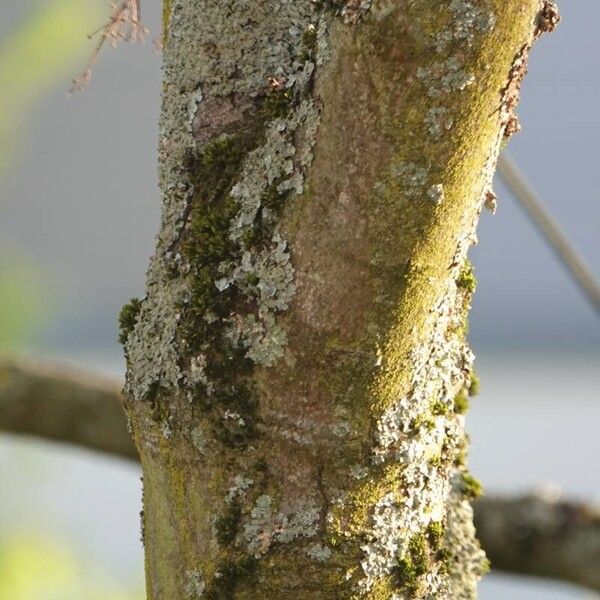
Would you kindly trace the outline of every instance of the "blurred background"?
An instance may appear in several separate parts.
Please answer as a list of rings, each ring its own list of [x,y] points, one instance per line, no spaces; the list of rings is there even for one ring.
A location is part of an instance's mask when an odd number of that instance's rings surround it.
[[[158,226],[159,208],[155,163],[161,61],[151,42],[159,33],[160,0],[143,0],[144,19],[151,32],[146,44],[103,52],[88,90],[68,98],[71,77],[82,70],[94,44],[85,36],[106,21],[110,6],[103,0],[0,0],[0,352],[60,360],[122,378],[124,364],[117,338],[116,315],[130,297],[143,295],[144,272]],[[599,441],[600,405],[600,322],[506,188],[496,182],[499,204],[496,216],[484,213],[479,231],[480,244],[471,252],[479,282],[469,328],[483,387],[467,418],[472,440],[471,467],[490,493],[522,491],[551,484],[578,498],[600,501]],[[0,435],[0,600],[141,600],[143,596],[142,550],[139,540],[140,472],[128,463],[38,441]],[[524,131],[510,142],[510,151],[597,273],[600,269],[598,166],[600,56],[595,15],[597,0],[562,1],[563,21],[555,34],[544,38],[534,49],[519,111]],[[481,586],[481,600],[562,600],[600,597],[564,584],[491,574]]]

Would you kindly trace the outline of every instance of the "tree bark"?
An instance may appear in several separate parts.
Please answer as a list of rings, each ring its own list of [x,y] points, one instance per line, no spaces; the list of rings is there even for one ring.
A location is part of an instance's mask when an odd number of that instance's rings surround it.
[[[156,251],[148,272],[146,298],[125,308],[122,321],[128,367],[125,399],[144,473],[144,537],[148,597],[152,600],[211,598],[279,599],[289,592],[296,598],[472,598],[487,562],[475,538],[470,501],[480,488],[465,466],[464,408],[472,377],[472,355],[465,341],[466,317],[475,280],[465,260],[480,209],[491,192],[491,181],[502,138],[518,128],[514,112],[530,46],[540,31],[552,29],[557,19],[554,5],[536,0],[438,0],[318,2],[311,0],[170,0],[165,2],[164,68],[159,167],[163,209]]]

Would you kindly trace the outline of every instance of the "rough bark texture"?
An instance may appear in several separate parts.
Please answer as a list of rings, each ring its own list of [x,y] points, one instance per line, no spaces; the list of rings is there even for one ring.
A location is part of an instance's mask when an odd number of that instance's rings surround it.
[[[553,27],[555,8],[538,0],[439,0],[316,2],[309,0],[171,0],[165,3],[164,81],[160,141],[160,184],[163,196],[162,223],[143,301],[126,309],[127,405],[144,471],[144,533],[148,595],[151,600],[214,598],[367,598],[473,598],[486,561],[475,538],[470,501],[479,488],[465,467],[464,410],[472,376],[472,355],[465,342],[465,322],[474,280],[465,260],[479,212],[487,196],[502,138],[516,129],[515,107],[530,45],[539,31]]]

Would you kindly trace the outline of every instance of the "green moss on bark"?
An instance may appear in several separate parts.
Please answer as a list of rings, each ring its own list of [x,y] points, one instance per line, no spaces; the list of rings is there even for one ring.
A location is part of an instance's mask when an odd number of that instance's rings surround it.
[[[118,317],[119,333],[118,339],[119,343],[125,346],[128,336],[134,329],[141,307],[141,301],[137,298],[132,298],[128,303],[123,306]]]

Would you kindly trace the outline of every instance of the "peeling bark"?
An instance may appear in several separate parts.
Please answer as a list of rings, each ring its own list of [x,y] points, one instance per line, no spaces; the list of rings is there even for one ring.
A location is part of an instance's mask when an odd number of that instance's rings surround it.
[[[479,213],[489,193],[501,140],[514,130],[514,108],[530,45],[539,32],[554,26],[549,4],[534,0],[360,2],[172,0],[165,5],[163,104],[160,132],[160,182],[163,206],[161,227],[148,274],[146,298],[126,311],[127,406],[144,472],[144,534],[148,596],[152,600],[180,598],[281,598],[288,590],[296,598],[472,598],[487,563],[474,535],[470,502],[480,489],[465,467],[464,406],[471,385],[473,357],[465,341],[466,317],[474,285],[466,259]]]

